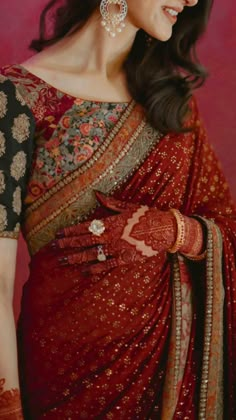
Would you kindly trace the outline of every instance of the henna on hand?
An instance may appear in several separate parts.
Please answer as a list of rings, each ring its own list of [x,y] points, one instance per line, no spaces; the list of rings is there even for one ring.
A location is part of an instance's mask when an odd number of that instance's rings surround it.
[[[23,420],[22,406],[21,403],[20,393],[19,389],[4,390],[4,388],[6,381],[3,377],[1,380],[0,378],[0,419],[5,420]]]
[[[105,229],[101,235],[97,236],[93,235],[89,229],[91,222],[86,222],[66,228],[58,235],[58,240],[52,243],[52,248],[58,248],[67,250],[67,255],[58,260],[62,265],[73,264],[77,264],[83,266],[82,271],[99,272],[106,271],[117,266],[127,265],[138,261],[143,262],[150,257],[156,256],[169,250],[174,244],[176,240],[178,227],[174,214],[170,211],[161,211],[155,208],[129,203],[122,202],[98,193],[97,197],[100,203],[105,207],[118,214],[113,215],[102,219]],[[188,253],[198,254],[202,247],[203,243],[203,236],[201,224],[196,220],[183,216],[186,223],[186,241],[180,251]],[[102,247],[107,260],[103,262],[98,262],[98,247]],[[69,253],[68,250],[73,250],[73,253]],[[197,236],[197,244],[195,240]]]
[[[140,242],[141,241],[147,246],[158,252],[164,250],[168,250],[174,242],[176,237],[177,231],[175,219],[171,213],[167,211],[166,212],[151,208],[146,207],[146,211],[139,219],[136,223],[134,222],[133,226],[130,226],[130,237]],[[124,239],[128,241],[128,237]],[[123,236],[125,238],[125,232]]]
[[[60,264],[65,265],[69,264],[72,265],[77,264],[83,266],[82,271],[99,272],[119,266],[129,265],[138,262],[143,262],[148,258],[166,252],[175,240],[176,232],[176,225],[174,216],[170,213],[148,208],[147,206],[129,205],[129,206],[117,204],[113,198],[111,206],[113,211],[117,212],[119,207],[120,213],[104,218],[105,231],[99,236],[93,235],[89,230],[90,222],[85,222],[65,229],[60,234],[61,238],[52,244],[52,247],[56,247],[67,250],[67,256],[63,255],[59,260]],[[104,253],[107,259],[103,263],[98,262],[98,246],[102,245]],[[68,253],[70,249],[74,252]]]

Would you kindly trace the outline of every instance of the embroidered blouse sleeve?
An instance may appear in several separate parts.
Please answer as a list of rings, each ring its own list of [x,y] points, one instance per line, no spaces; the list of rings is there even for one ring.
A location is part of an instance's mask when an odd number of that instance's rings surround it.
[[[32,113],[25,103],[23,99],[12,82],[0,75],[0,237],[12,238],[16,239],[19,234],[22,211],[22,207],[26,191],[27,183],[31,164],[33,148],[33,143],[34,121]]]

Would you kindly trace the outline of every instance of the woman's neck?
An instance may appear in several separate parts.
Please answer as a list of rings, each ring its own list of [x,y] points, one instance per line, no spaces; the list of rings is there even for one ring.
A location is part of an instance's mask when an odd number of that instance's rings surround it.
[[[54,67],[59,61],[62,68],[62,62],[65,70],[81,73],[100,74],[103,78],[111,79],[122,71],[123,64],[133,44],[137,29],[132,23],[127,20],[126,26],[122,33],[117,34],[117,38],[111,38],[101,25],[101,18],[99,13],[95,13],[89,20],[83,28],[67,36],[43,52],[41,59],[45,56],[48,65]]]

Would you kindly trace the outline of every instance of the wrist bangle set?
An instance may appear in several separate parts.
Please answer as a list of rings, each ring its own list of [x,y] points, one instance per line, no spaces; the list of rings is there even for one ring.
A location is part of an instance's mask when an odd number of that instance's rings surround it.
[[[177,227],[177,236],[174,245],[167,251],[172,254],[177,252],[181,249],[185,242],[186,236],[185,222],[184,217],[180,212],[179,210],[175,209],[170,209],[170,211],[174,216],[176,221]]]
[[[186,229],[185,218],[178,209],[170,209],[170,211],[174,216],[176,221],[177,229],[177,236],[174,245],[167,251],[172,254],[177,252],[181,250],[185,244],[186,238]],[[193,261],[199,261],[203,260],[206,256],[206,251],[198,255],[187,254],[183,253],[182,255],[187,258]]]

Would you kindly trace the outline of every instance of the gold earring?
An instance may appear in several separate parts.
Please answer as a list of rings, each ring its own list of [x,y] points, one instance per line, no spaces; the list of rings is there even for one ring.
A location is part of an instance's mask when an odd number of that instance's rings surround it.
[[[128,12],[128,6],[126,0],[102,0],[100,6],[100,11],[102,16],[102,20],[101,24],[104,28],[109,34],[112,38],[116,37],[116,33],[121,33],[125,26],[125,22],[124,22]],[[112,13],[110,9],[111,5],[118,5],[119,7],[119,12],[117,13]]]

